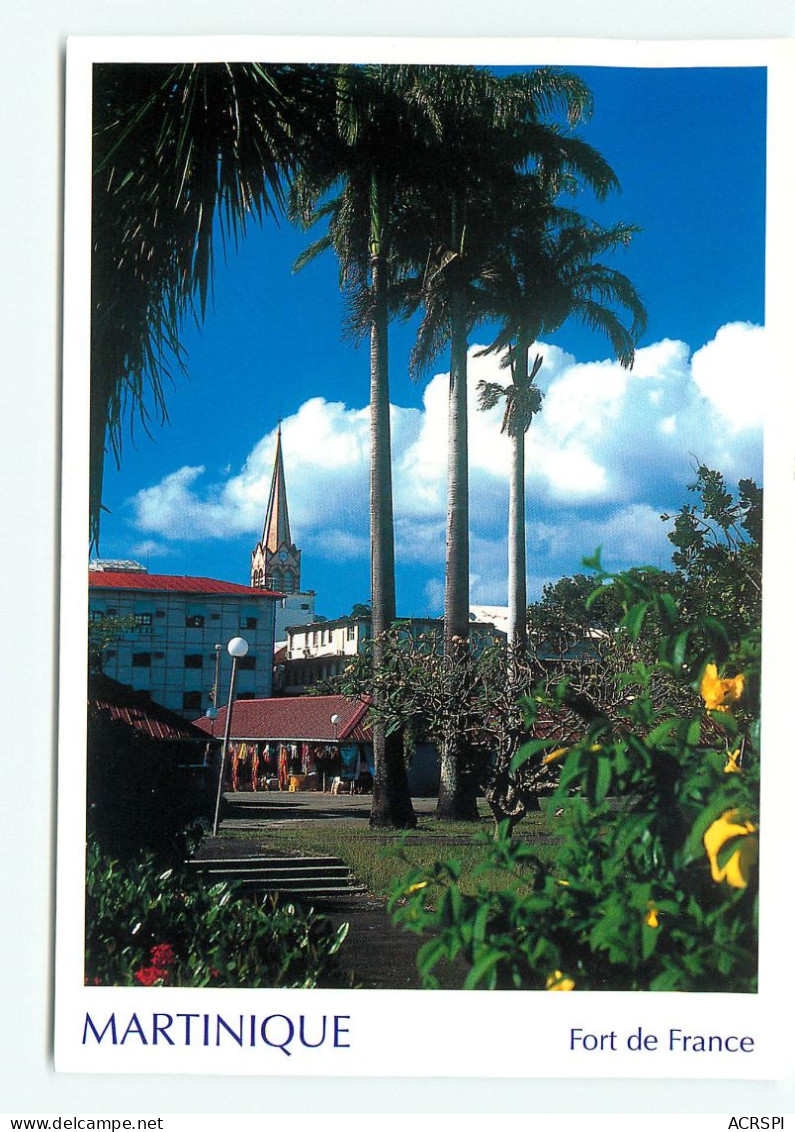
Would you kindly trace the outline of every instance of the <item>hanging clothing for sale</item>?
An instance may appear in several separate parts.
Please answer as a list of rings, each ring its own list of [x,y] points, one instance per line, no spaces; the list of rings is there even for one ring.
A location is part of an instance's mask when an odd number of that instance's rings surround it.
[[[252,791],[256,792],[258,788],[259,767],[260,763],[259,753],[259,749],[257,745],[252,745],[251,762],[251,787]]]
[[[289,769],[288,762],[289,754],[287,746],[283,745],[279,748],[278,761],[278,777],[280,790],[287,790],[289,786]]]
[[[341,769],[341,776],[344,780],[351,781],[357,780],[361,771],[361,761],[358,746],[353,745],[340,747]]]

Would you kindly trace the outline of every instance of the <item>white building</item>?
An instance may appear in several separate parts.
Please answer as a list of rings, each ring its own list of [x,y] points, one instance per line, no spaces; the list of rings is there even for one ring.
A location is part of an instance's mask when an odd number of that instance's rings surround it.
[[[370,617],[350,617],[287,627],[287,646],[279,678],[284,695],[297,695],[321,681],[340,675],[355,656],[362,652],[366,641],[372,637],[372,623]],[[402,634],[415,640],[421,637],[434,638],[440,651],[443,643],[443,623],[441,619],[421,618],[408,618],[398,620],[397,626]],[[477,654],[490,645],[505,640],[505,634],[496,629],[493,624],[477,621],[470,625],[470,639],[473,651]]]
[[[271,591],[207,578],[150,574],[142,568],[107,569],[108,564],[96,563],[89,571],[89,617],[95,622],[107,617],[133,617],[135,626],[125,630],[102,653],[102,672],[121,683],[149,693],[153,700],[193,720],[214,704],[227,702],[232,663],[225,646],[232,637],[243,636],[249,644],[248,656],[238,661],[237,699],[265,698],[272,694],[275,603],[279,596]]]

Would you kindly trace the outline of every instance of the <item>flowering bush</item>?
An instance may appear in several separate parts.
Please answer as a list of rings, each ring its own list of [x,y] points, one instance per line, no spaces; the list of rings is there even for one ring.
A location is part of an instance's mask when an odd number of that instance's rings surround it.
[[[159,867],[151,855],[121,864],[105,855],[93,843],[89,846],[87,864],[85,983],[92,985],[260,987],[303,987],[340,985],[334,959],[347,933],[346,923],[335,929],[325,917],[291,905],[239,897],[224,883],[208,885],[195,877]]]
[[[491,876],[472,897],[459,891],[457,862],[439,862],[431,871],[410,873],[392,896],[393,916],[409,929],[430,936],[417,957],[426,986],[436,985],[434,970],[441,962],[461,957],[470,961],[466,987],[752,991],[756,984],[756,949],[759,746],[759,639],[753,631],[732,642],[720,621],[708,615],[685,625],[670,594],[655,593],[648,577],[604,574],[597,558],[592,561],[602,583],[618,587],[624,613],[618,632],[636,642],[648,616],[660,625],[657,656],[636,661],[622,674],[623,700],[610,719],[592,712],[577,741],[562,745],[554,735],[525,743],[513,759],[514,771],[530,762],[557,769],[559,776],[548,807],[561,840],[552,863],[540,860],[528,844],[510,840],[506,831],[485,849],[481,872]],[[529,727],[540,711],[561,711],[572,702],[565,679],[538,691],[525,705]],[[531,884],[530,896],[516,894],[516,880]],[[505,880],[494,888],[494,870]]]

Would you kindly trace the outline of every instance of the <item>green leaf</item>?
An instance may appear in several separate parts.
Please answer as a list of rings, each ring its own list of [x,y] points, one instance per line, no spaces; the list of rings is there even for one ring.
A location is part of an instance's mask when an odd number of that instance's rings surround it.
[[[661,929],[659,927],[653,928],[644,922],[641,933],[642,955],[644,960],[648,959],[656,949]]]
[[[680,721],[677,719],[668,719],[659,724],[647,735],[647,744],[652,747],[656,746],[670,734],[672,730],[678,727]]]
[[[476,989],[488,974],[496,975],[495,968],[500,961],[505,958],[505,952],[498,950],[489,950],[486,954],[480,957],[469,972],[464,984],[464,989]]]
[[[688,725],[686,733],[686,743],[690,746],[697,746],[701,737],[701,722],[698,718],[694,718]]]
[[[648,602],[643,601],[637,603],[631,607],[621,622],[628,630],[633,640],[637,640],[640,634],[644,620],[648,611]]]
[[[672,662],[675,672],[681,671],[686,655],[688,641],[691,629],[687,629],[677,635],[672,652]]]
[[[600,755],[597,759],[597,765],[596,778],[594,790],[594,799],[597,804],[602,802],[606,796],[610,786],[612,777],[612,768],[610,758],[604,755]]]

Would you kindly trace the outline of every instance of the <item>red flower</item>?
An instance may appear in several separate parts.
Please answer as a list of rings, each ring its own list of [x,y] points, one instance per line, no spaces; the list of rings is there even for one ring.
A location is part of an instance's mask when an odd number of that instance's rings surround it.
[[[220,973],[218,969],[214,967],[210,967],[209,971],[211,978],[215,978],[219,977]]]
[[[151,949],[150,956],[151,963],[155,967],[166,967],[174,963],[175,957],[173,947],[168,943],[162,943],[155,946]]]
[[[142,986],[151,986],[156,984],[161,981],[165,982],[169,972],[164,968],[155,966],[146,967],[142,967],[134,972],[134,977]]]

